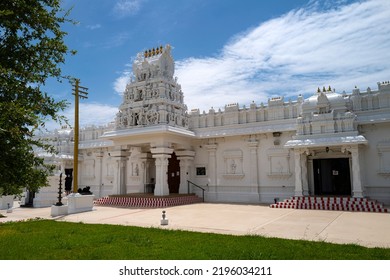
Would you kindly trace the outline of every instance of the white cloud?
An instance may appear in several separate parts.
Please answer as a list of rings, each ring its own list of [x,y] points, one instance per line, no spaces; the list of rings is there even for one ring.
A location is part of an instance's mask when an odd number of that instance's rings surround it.
[[[114,89],[118,94],[122,95],[126,86],[128,82],[129,84],[129,75],[125,72],[118,78],[114,81]]]
[[[92,48],[96,49],[97,48],[110,49],[120,47],[124,45],[127,41],[129,38],[129,34],[126,32],[119,32],[109,36],[106,40],[101,40],[100,38],[98,42],[90,41],[86,41],[83,43],[83,47],[86,48]]]
[[[102,25],[100,24],[95,24],[91,25],[87,25],[86,28],[92,30],[98,29],[102,27]]]
[[[102,47],[108,49],[122,46],[128,40],[129,36],[130,35],[126,32],[120,32],[118,33],[113,35],[105,42],[101,44]]]
[[[120,95],[122,95],[123,94],[127,84],[130,82],[130,78],[132,75],[131,64],[126,64],[126,68],[114,82],[113,85],[114,91]]]
[[[137,14],[141,7],[141,2],[142,4],[143,0],[118,0],[115,4],[113,8],[113,13],[119,17],[124,17],[133,15]]]
[[[198,58],[191,57],[176,62],[176,72],[185,96],[184,100],[190,110],[196,108],[207,111],[212,107],[223,109],[226,104],[235,103],[248,106],[252,101],[267,103],[269,97],[280,96],[294,99],[300,94],[307,96],[315,93],[317,88],[330,85],[339,92],[345,91],[350,92],[355,85],[364,90],[369,86],[374,89],[377,81],[390,80],[390,39],[390,1],[384,0],[363,1],[345,5],[343,0],[333,0],[322,5],[313,0],[309,5],[262,23],[257,27],[233,36],[218,55],[212,57]],[[114,83],[114,90],[122,95],[132,69],[127,65],[123,73]]]
[[[80,126],[95,125],[105,125],[110,122],[114,121],[116,113],[118,112],[118,106],[112,106],[103,104],[93,103],[80,103],[79,112],[79,120]],[[69,119],[70,122],[73,126],[74,120],[74,108],[72,105],[69,109],[64,112],[65,116]]]
[[[106,125],[115,120],[116,113],[118,112],[118,107],[104,104],[94,103],[84,103],[80,102],[79,109],[79,123],[80,127],[84,127],[93,125],[98,126],[102,126]],[[68,108],[62,113],[68,120],[70,125],[73,127],[74,125],[74,104],[70,104]],[[51,121],[45,124],[45,128],[51,131],[60,127],[60,125]]]
[[[267,98],[276,95],[290,97],[295,97],[299,94],[313,94],[318,86],[330,85],[340,91],[349,91],[356,85],[362,88],[369,86],[374,87],[377,81],[390,79],[390,39],[390,0],[372,0],[329,8],[321,11],[317,3],[291,12],[263,23],[247,32],[236,35],[224,47],[219,56],[202,58],[189,58],[176,63],[176,73],[182,86],[188,108],[199,108],[207,111],[211,106],[223,108],[225,104],[237,102],[241,105],[249,105],[253,99],[256,103],[267,102]],[[336,0],[333,4],[344,3]]]

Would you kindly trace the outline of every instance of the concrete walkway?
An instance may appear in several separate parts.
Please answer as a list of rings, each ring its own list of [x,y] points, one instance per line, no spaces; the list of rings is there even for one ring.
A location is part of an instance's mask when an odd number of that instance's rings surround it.
[[[160,209],[142,209],[95,206],[92,211],[51,218],[51,208],[21,208],[16,205],[10,214],[0,209],[0,213],[7,217],[0,218],[0,222],[15,221],[35,218],[54,219],[58,221],[78,222],[98,224],[107,224],[130,225],[145,227],[160,227],[166,229],[178,229],[202,232],[208,232],[237,235],[258,235],[291,239],[322,241],[344,244],[349,243],[357,244],[369,247],[383,247],[390,248],[390,213],[373,213],[284,209],[272,209],[265,205],[220,204],[202,203]],[[166,227],[160,225],[162,210],[165,210],[169,223]]]

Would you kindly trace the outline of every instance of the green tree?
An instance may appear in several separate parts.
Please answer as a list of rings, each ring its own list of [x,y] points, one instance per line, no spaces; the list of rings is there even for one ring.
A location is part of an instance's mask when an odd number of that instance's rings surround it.
[[[74,23],[68,18],[69,12],[62,9],[60,0],[9,0],[0,2],[0,194],[16,194],[26,187],[30,190],[35,191],[41,187],[47,185],[47,178],[53,168],[45,164],[42,159],[34,155],[33,146],[41,147],[48,152],[54,152],[53,148],[32,136],[43,129],[46,121],[51,120],[59,122],[66,120],[61,114],[67,105],[67,101],[56,101],[43,89],[48,79],[54,78],[61,83],[64,79],[60,66],[64,64],[66,56],[75,53],[64,44],[64,37],[68,34],[61,29],[65,23]]]

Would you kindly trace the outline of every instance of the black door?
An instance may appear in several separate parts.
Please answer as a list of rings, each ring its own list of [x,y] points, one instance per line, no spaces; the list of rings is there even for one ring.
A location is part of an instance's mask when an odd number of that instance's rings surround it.
[[[351,195],[351,186],[350,177],[349,158],[336,158],[334,159],[317,159],[313,160],[314,183],[315,185],[315,195]]]
[[[171,158],[168,159],[168,184],[170,193],[177,193],[179,192],[180,182],[180,160],[178,160],[175,153],[173,153],[171,157]]]

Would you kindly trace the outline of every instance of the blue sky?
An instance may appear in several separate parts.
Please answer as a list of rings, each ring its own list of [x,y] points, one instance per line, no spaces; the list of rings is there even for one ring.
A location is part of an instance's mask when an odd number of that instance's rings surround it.
[[[89,87],[89,99],[80,101],[80,125],[103,125],[113,120],[122,99],[121,94],[130,77],[132,62],[138,52],[161,45],[170,44],[173,48],[172,54],[175,60],[177,77],[184,93],[184,100],[189,110],[197,108],[207,112],[211,107],[223,109],[226,104],[238,102],[241,107],[254,101],[258,104],[267,102],[269,97],[284,96],[286,100],[296,98],[300,93],[306,97],[312,95],[318,87],[331,85],[338,92],[350,92],[356,85],[364,91],[368,86],[376,90],[378,81],[390,80],[390,0],[353,1],[341,0],[306,1],[277,0],[271,1],[249,0],[97,0],[63,0],[64,9],[73,7],[70,17],[80,23],[73,26],[68,24],[63,27],[68,33],[65,44],[79,52],[74,56],[69,56],[62,72],[81,78],[81,85]],[[68,99],[71,105],[64,113],[73,124],[73,98],[69,83],[57,84],[51,81],[46,87],[56,99]],[[49,128],[55,127],[51,122]]]

